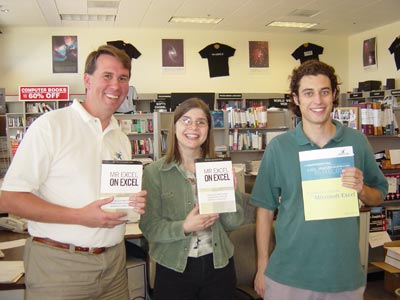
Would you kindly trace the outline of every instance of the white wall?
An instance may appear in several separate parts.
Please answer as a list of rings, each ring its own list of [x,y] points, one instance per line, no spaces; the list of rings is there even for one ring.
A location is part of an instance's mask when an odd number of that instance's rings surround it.
[[[84,65],[87,54],[98,46],[112,40],[123,40],[134,45],[142,54],[138,59],[132,59],[133,74],[130,84],[136,86],[139,93],[162,93],[196,91],[223,93],[231,92],[244,93],[278,92],[283,93],[288,91],[288,76],[293,68],[300,64],[290,54],[303,43],[310,42],[325,47],[320,59],[334,66],[343,83],[342,91],[346,91],[348,84],[348,54],[349,50],[347,38],[340,38],[328,37],[318,34],[275,35],[258,32],[219,32],[199,31],[142,29],[138,30],[106,28],[102,29],[82,28],[31,28],[5,28],[0,36],[0,87],[6,87],[6,94],[17,94],[19,85],[69,84],[71,93],[84,93],[84,87],[82,83]],[[78,35],[78,74],[52,74],[51,39],[52,35]],[[216,42],[226,44],[236,49],[235,55],[229,59],[230,71],[231,76],[213,78],[209,77],[207,60],[201,58],[198,52],[207,45]],[[184,39],[185,63],[185,70],[163,70],[161,66],[161,42],[163,38]],[[248,56],[248,41],[269,41],[270,67],[266,69],[249,69]]]
[[[400,35],[400,21],[392,24],[381,27],[355,35],[349,37],[349,87],[350,89],[358,87],[358,82],[369,80],[378,80],[382,82],[382,85],[386,85],[386,78],[395,78],[396,88],[400,88],[400,70],[397,72],[394,57],[395,56],[390,53],[388,49],[396,37]],[[363,69],[362,52],[363,41],[376,36],[377,50],[377,68],[369,68]]]

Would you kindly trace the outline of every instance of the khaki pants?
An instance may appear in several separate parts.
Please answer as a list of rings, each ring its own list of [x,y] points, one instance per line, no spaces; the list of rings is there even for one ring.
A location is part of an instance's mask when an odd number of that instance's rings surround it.
[[[73,252],[49,246],[33,241],[32,238],[28,238],[25,246],[24,261],[25,266],[26,300],[115,300],[125,300],[129,299],[127,282],[125,248],[123,242],[106,250],[105,252],[96,255],[83,252]]]

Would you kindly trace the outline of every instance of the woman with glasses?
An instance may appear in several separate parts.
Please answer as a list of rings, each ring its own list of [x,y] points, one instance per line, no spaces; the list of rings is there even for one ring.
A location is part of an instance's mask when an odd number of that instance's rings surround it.
[[[140,220],[140,227],[149,243],[150,255],[156,262],[156,271],[154,287],[154,300],[214,300],[233,300],[236,283],[236,278],[233,260],[233,246],[228,237],[226,231],[230,231],[241,225],[243,218],[243,210],[237,202],[237,211],[233,213],[207,214],[200,215],[197,200],[195,169],[195,162],[197,158],[215,157],[213,131],[210,110],[205,102],[197,98],[191,98],[181,103],[176,109],[168,136],[167,152],[164,157],[144,168],[143,189],[147,190],[147,205],[146,212]],[[240,201],[240,194],[236,191],[236,202]]]

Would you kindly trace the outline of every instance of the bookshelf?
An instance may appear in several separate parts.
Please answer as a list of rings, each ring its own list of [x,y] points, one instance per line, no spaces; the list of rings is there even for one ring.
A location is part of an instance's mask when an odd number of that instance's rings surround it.
[[[287,110],[277,110],[273,111],[267,111],[267,121],[265,126],[261,127],[228,127],[229,155],[232,159],[233,163],[244,163],[250,160],[260,160],[269,141],[273,137],[278,134],[283,133],[292,128],[291,116],[291,112]],[[243,143],[235,141],[237,135],[237,140],[242,139],[246,140],[246,135],[248,141],[256,135],[258,136],[258,141],[254,147],[254,143],[245,142]],[[233,145],[237,144],[237,146]]]
[[[388,136],[396,136],[398,133],[398,129],[395,122],[398,118],[397,112],[400,108],[400,90],[384,90],[380,91],[375,91],[352,93],[347,94],[346,106],[353,107],[358,107],[359,111],[359,127],[362,132],[368,136],[379,136],[383,135]]]
[[[279,110],[275,111],[267,111],[267,117],[268,121],[264,128],[230,128],[228,120],[229,111],[222,111],[223,119],[223,125],[220,127],[214,128],[214,137],[217,154],[223,156],[231,157],[233,162],[234,163],[244,163],[249,160],[260,160],[262,156],[269,138],[279,133],[285,132],[292,127],[291,122],[291,112],[284,110]],[[166,146],[166,140],[169,133],[171,123],[173,120],[173,112],[154,112],[154,159],[158,159],[165,154]],[[255,134],[256,132],[262,136],[262,144],[260,149],[234,150],[230,145],[230,136],[235,129],[242,134],[246,134],[249,132]]]
[[[173,112],[158,112],[150,113],[152,102],[164,95],[155,93],[139,93],[137,98],[134,102],[138,113],[130,114],[114,114],[131,141],[133,150],[133,157],[138,158],[142,157],[156,159],[160,158],[166,151],[166,139],[173,116]],[[238,128],[242,134],[253,133],[262,135],[262,144],[260,149],[237,150],[229,149],[229,136],[234,129],[229,126],[227,109],[222,109],[223,123],[214,129],[215,144],[220,153],[225,156],[231,156],[234,163],[243,163],[249,160],[260,160],[266,145],[267,135],[272,135],[278,132],[285,131],[292,127],[290,114],[287,110],[277,109],[267,113],[268,122],[263,128]],[[48,110],[43,108],[43,104],[50,109],[57,109],[71,104],[73,101],[19,101],[18,95],[7,95],[6,102],[7,107],[6,124],[8,152],[11,159],[30,124]],[[255,105],[259,106],[263,105],[267,108],[273,100],[286,98],[284,94],[276,93],[252,93],[238,94],[227,93],[223,94],[216,94],[215,108],[228,107],[224,104],[235,103],[239,108],[246,109]],[[142,124],[139,131],[137,126],[143,122],[148,125],[151,121],[154,128],[142,130]],[[141,143],[152,144],[144,152],[140,150]],[[85,94],[71,94],[70,98],[78,97],[84,100]],[[41,103],[42,110],[38,109]]]
[[[13,95],[11,96],[7,96],[6,101],[7,112],[6,115],[6,126],[7,144],[10,161],[11,161],[26,131],[33,122],[40,116],[46,112],[68,106],[73,102],[69,100],[65,101],[48,101],[44,100],[36,101],[18,101],[18,95]]]
[[[154,159],[154,117],[153,113],[146,113],[142,114],[136,113],[131,114],[114,114],[114,116],[117,120],[122,130],[128,137],[131,143],[132,149],[132,158],[149,158]]]
[[[349,106],[355,106],[359,108],[359,118],[360,116],[359,128],[366,136],[373,149],[374,153],[382,152],[387,149],[400,149],[400,139],[398,129],[396,131],[396,126],[388,126],[388,131],[381,123],[382,129],[376,128],[377,122],[375,122],[381,118],[376,115],[377,111],[383,111],[385,100],[390,100],[393,119],[399,124],[400,120],[400,90],[384,90],[380,91],[370,91],[366,92],[350,93],[346,95],[346,99],[342,105]],[[379,207],[371,207],[370,220],[367,226],[369,232],[385,231],[388,227],[388,212],[395,210],[400,209],[400,200],[397,193],[388,193],[388,195]],[[400,190],[400,169],[381,169],[392,185],[397,185],[397,190]],[[368,246],[366,254],[369,262],[374,261],[384,261],[384,256],[383,247],[372,248]],[[366,122],[374,124],[369,130],[365,130],[365,108],[375,110],[375,115],[372,116],[373,121]],[[367,268],[368,273],[380,271],[378,268],[369,264]],[[400,236],[392,234],[388,231],[389,234],[393,240],[398,240]],[[365,103],[371,103],[369,107],[365,107]],[[381,102],[378,106],[373,104]],[[398,183],[393,183],[396,179]]]

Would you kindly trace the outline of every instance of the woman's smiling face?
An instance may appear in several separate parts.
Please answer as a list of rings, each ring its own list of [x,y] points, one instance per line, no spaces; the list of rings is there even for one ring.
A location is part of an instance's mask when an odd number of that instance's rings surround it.
[[[189,151],[197,150],[201,151],[202,144],[206,141],[208,132],[208,123],[207,118],[205,114],[202,109],[198,108],[193,108],[188,111],[176,122],[175,127],[175,132],[178,143],[179,149],[181,153],[186,150],[191,150]]]

